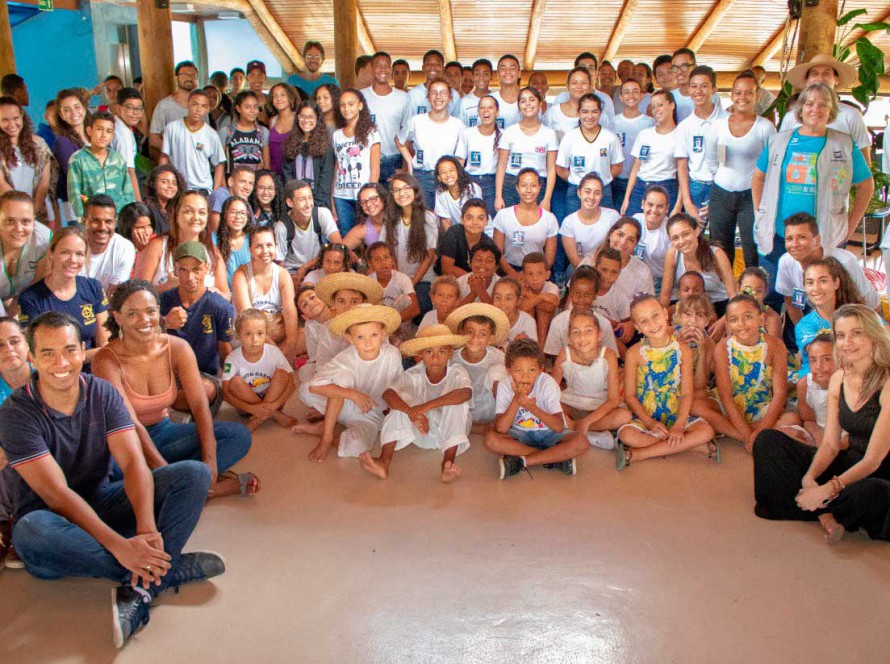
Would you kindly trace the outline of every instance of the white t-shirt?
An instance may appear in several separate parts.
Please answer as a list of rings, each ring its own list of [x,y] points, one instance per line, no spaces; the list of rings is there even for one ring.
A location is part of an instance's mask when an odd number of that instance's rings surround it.
[[[658,228],[651,230],[647,228],[643,213],[638,213],[633,216],[641,223],[642,235],[635,251],[635,256],[647,264],[654,278],[659,280],[663,275],[665,255],[671,245],[666,227],[667,216]]]
[[[113,137],[110,147],[114,150],[121,154],[129,168],[135,168],[135,160],[137,153],[137,147],[134,133],[119,117],[115,116],[115,125]]]
[[[462,218],[461,214],[462,206],[469,200],[473,198],[481,198],[482,194],[481,187],[475,183],[471,183],[469,191],[462,194],[458,200],[454,199],[448,191],[437,191],[435,201],[435,213],[437,217],[451,220],[451,224],[460,224]]]
[[[848,274],[866,305],[870,308],[877,308],[881,302],[880,295],[867,279],[856,256],[847,250],[829,247],[823,247],[823,256],[834,258],[841,264]],[[802,265],[787,253],[781,256],[778,266],[775,289],[779,293],[785,296],[791,297],[796,301],[805,301],[804,280],[804,271]]]
[[[262,357],[255,363],[248,362],[243,355],[243,349],[239,347],[232,351],[226,358],[222,380],[227,381],[237,376],[241,377],[258,397],[265,394],[277,370],[282,370],[289,374],[293,374],[293,368],[279,348],[272,344],[267,343],[264,347]]]
[[[708,118],[703,119],[698,116],[694,112],[681,122],[676,129],[677,138],[676,140],[675,157],[688,159],[689,176],[692,180],[709,183],[713,181],[714,174],[718,166],[715,124],[722,118],[727,117],[727,113],[717,104]]]
[[[182,119],[166,124],[163,134],[163,143],[162,152],[168,156],[171,163],[184,177],[188,188],[203,189],[209,192],[214,188],[213,172],[211,168],[226,161],[226,155],[217,132],[205,122],[197,131],[190,130]]]
[[[410,295],[415,293],[415,289],[411,278],[402,272],[393,269],[390,280],[386,286],[380,304],[390,307],[399,311],[403,310],[411,304]],[[373,279],[377,280],[376,273],[370,273],[368,276]]]
[[[428,90],[424,82],[412,88],[408,91],[408,100],[402,120],[402,127],[406,126],[411,117],[417,115],[423,115],[429,112]],[[460,95],[457,90],[451,89],[451,100],[448,106],[448,111],[451,116],[458,117],[460,108]]]
[[[830,128],[851,135],[855,144],[861,149],[871,145],[871,139],[861,113],[844,103],[839,104],[840,111],[835,121],[827,125]],[[796,118],[793,107],[787,111],[780,126],[780,131],[790,130],[800,127],[801,123]]]
[[[473,392],[471,411],[474,414],[489,412],[489,417],[493,415],[494,411],[495,400],[488,379],[489,370],[493,367],[503,369],[505,359],[504,352],[490,345],[486,350],[486,354],[479,362],[473,363],[469,362],[463,358],[460,350],[456,349],[449,364],[464,367],[470,379]]]
[[[537,222],[529,226],[521,225],[515,213],[515,206],[510,206],[499,211],[494,220],[494,229],[501,231],[504,235],[504,256],[510,265],[520,266],[525,255],[535,252],[544,253],[544,249],[547,239],[558,235],[559,225],[554,215],[549,211],[540,209],[540,216]]]
[[[183,106],[176,102],[174,97],[170,95],[159,101],[155,107],[151,118],[150,129],[150,133],[157,134],[163,134],[166,127],[171,122],[184,118],[188,115],[188,110],[187,106]]]
[[[544,412],[550,414],[562,413],[560,401],[560,391],[559,386],[549,374],[541,372],[536,380],[530,392],[529,397],[535,400],[537,407]],[[511,428],[518,431],[539,431],[548,430],[547,426],[532,413],[523,407],[519,407]],[[512,381],[508,379],[498,383],[496,402],[496,414],[500,415],[507,410],[514,397]]]
[[[399,375],[391,387],[398,395],[410,405],[419,405],[439,398],[456,390],[463,389],[472,389],[472,383],[465,369],[459,364],[449,363],[445,375],[439,383],[432,383],[427,374],[426,368],[423,363],[419,363]],[[430,431],[433,436],[442,432]]]
[[[128,240],[117,233],[113,233],[105,251],[100,254],[90,254],[87,261],[81,271],[80,275],[96,279],[101,283],[103,288],[107,292],[110,286],[120,284],[130,279],[133,270],[136,254],[135,246]]]
[[[657,182],[674,179],[677,175],[677,168],[675,155],[677,138],[676,128],[667,134],[659,134],[654,126],[640,131],[632,149],[632,157],[640,159],[641,163],[638,172],[638,178],[646,182]]]
[[[611,227],[620,217],[618,212],[609,208],[600,208],[600,217],[594,224],[584,224],[580,219],[578,211],[566,216],[560,229],[560,236],[571,238],[575,241],[578,255],[582,258],[592,254],[605,240]]]
[[[594,141],[590,142],[584,135],[580,127],[566,133],[559,146],[556,163],[560,167],[569,169],[568,183],[577,186],[585,175],[592,172],[598,173],[602,179],[604,187],[609,185],[613,180],[609,166],[624,163],[624,153],[619,139],[612,131],[601,127]]]
[[[410,228],[403,223],[400,218],[395,225],[397,233],[395,244],[396,263],[398,270],[408,275],[413,279],[422,261],[412,261],[408,254],[408,239]],[[438,219],[433,212],[427,210],[425,219],[426,243],[426,248],[435,250],[438,244],[439,228]],[[431,282],[434,278],[434,267],[435,261],[433,261],[421,281]],[[388,241],[385,225],[380,235],[380,241]]]
[[[568,332],[571,310],[567,309],[556,316],[552,320],[544,346],[544,354],[556,356],[568,345]],[[608,347],[617,352],[617,344],[611,324],[601,313],[594,311],[601,337],[601,345]]]
[[[617,288],[617,281],[606,294],[597,296],[592,307],[601,313],[610,320],[618,322],[624,321],[630,317],[630,301],[626,299],[626,294],[622,289]]]
[[[373,91],[373,87],[367,87],[361,91],[368,105],[372,120],[376,127],[381,139],[381,156],[397,156],[399,152],[395,145],[395,139],[399,132],[408,101],[408,93],[394,88],[386,95],[379,95]]]
[[[549,105],[547,111],[544,116],[544,124],[551,128],[557,133],[557,139],[561,142],[566,134],[571,131],[579,128],[579,117],[570,117],[564,114],[559,103],[554,103]]]
[[[678,124],[694,113],[695,106],[693,101],[690,96],[682,94],[678,88],[672,91],[676,107]],[[717,107],[722,109],[722,100],[716,91],[712,97],[712,103]]]
[[[495,98],[498,104],[498,117],[496,121],[499,126],[503,130],[517,123],[521,120],[521,115],[518,106],[518,100],[511,103],[503,100],[500,89],[491,93],[491,96]]]
[[[647,128],[654,127],[655,123],[654,119],[644,114],[632,119],[626,118],[620,114],[613,119],[613,130],[621,143],[623,152],[625,157],[622,171],[617,177],[624,179],[628,179],[634,163],[634,158],[632,154],[632,149],[637,137],[642,130]]]
[[[472,272],[467,272],[456,279],[460,290],[460,296],[461,300],[470,294],[471,290],[468,284]],[[491,283],[486,290],[489,296],[493,296],[493,291],[496,284],[500,279],[500,278],[497,274],[493,275]],[[478,301],[477,297],[474,301]]]
[[[398,349],[388,343],[384,343],[377,358],[373,360],[362,360],[354,346],[350,346],[338,354],[326,364],[319,363],[317,372],[310,382],[310,386],[318,387],[331,384],[356,390],[372,399],[375,403],[374,410],[381,411],[388,408],[382,398],[383,392],[391,387],[399,375],[403,374],[401,355]]]
[[[506,172],[511,175],[516,175],[524,168],[534,168],[542,178],[547,178],[547,152],[557,152],[559,145],[554,130],[542,124],[534,135],[528,135],[515,123],[504,130],[499,143],[499,149],[508,151],[507,167]]]
[[[369,133],[366,145],[359,145],[354,136],[350,138],[346,136],[343,129],[339,129],[334,132],[332,139],[334,152],[337,160],[337,172],[334,190],[334,197],[349,200],[356,200],[361,187],[370,181],[371,169],[371,149],[373,145],[381,143],[380,135],[375,129]]]
[[[323,367],[327,366],[329,362],[341,352],[350,347],[348,341],[344,338],[331,332],[328,323],[319,325],[315,351],[314,359],[319,367]],[[310,352],[310,358],[314,357]]]
[[[463,160],[467,173],[473,176],[495,174],[497,166],[498,157],[497,150],[494,146],[495,132],[488,136],[481,135],[478,127],[474,126],[464,131],[458,143],[455,156]]]
[[[0,299],[6,299],[16,296],[33,284],[38,263],[45,255],[52,237],[52,232],[49,227],[35,220],[31,237],[21,250],[20,256],[17,262],[16,274],[10,277],[5,263],[0,271]]]
[[[9,174],[9,180],[8,184],[15,190],[27,193],[33,197],[35,186],[34,180],[35,172],[35,167],[28,163],[24,158],[18,145],[14,145],[13,149],[18,164],[14,167],[10,167],[7,163],[7,170]],[[50,211],[48,206],[48,212]]]
[[[462,123],[468,127],[474,127],[478,125],[478,105],[480,101],[480,97],[476,96],[472,91],[460,99],[460,108],[458,116]]]
[[[278,254],[277,260],[280,260],[285,268],[291,270],[297,269],[307,262],[317,257],[322,247],[311,220],[305,230],[294,224],[294,235],[289,247],[287,243],[287,228],[283,222],[279,221],[275,223],[274,232]],[[324,238],[328,238],[335,233],[339,233],[331,211],[326,208],[318,207],[318,216],[320,229]]]
[[[439,324],[438,312],[434,309],[425,314],[422,318],[418,326],[418,332],[426,327],[427,327]]]
[[[456,154],[458,142],[465,127],[459,119],[449,116],[445,123],[433,122],[428,114],[412,116],[406,125],[402,129],[398,139],[403,143],[412,140],[415,150],[415,154],[412,164],[416,170],[431,171],[435,169],[438,159],[443,156]]]
[[[616,282],[613,287],[623,291],[628,307],[628,312],[625,318],[629,318],[629,304],[636,296],[643,293],[655,295],[653,275],[648,265],[643,261],[635,256],[632,256],[628,264],[622,269]]]
[[[536,321],[531,315],[524,311],[519,311],[519,315],[515,324],[510,328],[507,341],[508,343],[512,341],[521,334],[525,334],[529,338],[538,342],[537,328]]]
[[[743,137],[735,137],[729,129],[728,116],[717,120],[714,126],[717,144],[716,146],[718,167],[714,175],[714,183],[726,191],[739,192],[751,189],[752,174],[758,158],[766,146],[769,138],[777,132],[774,126],[767,118],[757,117],[750,130]]]

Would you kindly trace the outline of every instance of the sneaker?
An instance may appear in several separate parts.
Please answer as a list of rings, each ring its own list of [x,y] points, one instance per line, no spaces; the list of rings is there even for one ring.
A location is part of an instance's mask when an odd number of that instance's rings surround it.
[[[128,641],[131,636],[149,622],[149,608],[151,601],[151,596],[147,591],[124,585],[112,589],[113,629],[113,638],[115,647],[119,649]]]
[[[503,480],[519,473],[524,469],[524,464],[521,458],[517,456],[505,455],[500,458],[500,479]]]
[[[12,569],[24,569],[24,563],[15,550],[10,540],[9,548],[6,555],[5,564],[5,568]]]
[[[177,588],[182,585],[203,581],[223,574],[226,569],[226,562],[219,554],[208,551],[198,551],[194,552],[181,554],[179,565],[170,571],[171,577],[167,587]]]
[[[8,521],[2,521],[0,524],[0,573],[5,569],[5,564],[11,545],[11,540],[12,524]]]
[[[559,470],[567,475],[572,476],[577,474],[577,466],[575,458],[563,461],[549,464],[544,464],[544,468]]]
[[[588,432],[587,436],[590,444],[595,447],[606,450],[611,450],[615,449],[615,438],[609,431],[598,431],[596,432]]]

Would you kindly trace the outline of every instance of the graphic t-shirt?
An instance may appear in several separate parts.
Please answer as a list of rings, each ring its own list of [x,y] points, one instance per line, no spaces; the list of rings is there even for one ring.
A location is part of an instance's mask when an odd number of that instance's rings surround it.
[[[293,373],[293,368],[288,362],[281,350],[273,344],[265,344],[263,354],[257,362],[253,363],[244,358],[242,348],[237,348],[226,358],[222,381],[227,381],[237,376],[241,377],[257,396],[261,396],[266,392],[276,371],[280,369],[288,373]]]
[[[76,276],[76,291],[73,297],[68,300],[61,300],[49,289],[44,280],[39,281],[20,294],[19,299],[20,310],[19,323],[26,328],[34,318],[45,312],[54,311],[68,314],[78,322],[85,347],[88,350],[94,347],[97,324],[97,315],[107,311],[108,302],[101,284],[98,280],[86,277]]]
[[[371,169],[371,149],[372,145],[381,143],[380,134],[375,130],[370,132],[365,145],[360,145],[354,137],[347,137],[341,128],[333,133],[333,146],[337,161],[336,180],[334,191],[334,197],[349,200],[356,200],[358,193],[362,186],[370,181]]]
[[[231,342],[234,335],[233,323],[234,315],[234,307],[218,293],[206,291],[202,297],[190,307],[186,308],[187,322],[183,327],[177,330],[168,330],[168,333],[186,340],[193,349],[195,353],[199,370],[205,373],[216,375],[220,367],[218,342]],[[161,294],[161,315],[166,316],[173,308],[183,306],[178,289],[172,289]]]
[[[530,392],[529,397],[535,399],[538,408],[547,413],[561,413],[559,386],[549,374],[541,373],[537,378]],[[532,413],[523,407],[519,407],[510,429],[520,431],[544,431],[549,429],[543,422]],[[496,402],[496,413],[499,415],[506,412],[514,396],[512,381],[508,379],[498,382]]]

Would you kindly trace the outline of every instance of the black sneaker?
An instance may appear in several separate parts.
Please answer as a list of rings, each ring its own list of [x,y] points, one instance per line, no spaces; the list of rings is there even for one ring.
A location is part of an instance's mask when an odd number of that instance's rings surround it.
[[[128,641],[131,636],[149,622],[149,608],[151,600],[150,594],[146,591],[129,586],[123,585],[112,590],[113,625],[113,638],[115,647],[119,649]]]
[[[566,474],[571,476],[577,474],[577,469],[576,460],[573,458],[565,461],[547,464],[543,464],[545,468],[559,470]]]
[[[500,479],[503,480],[519,473],[525,468],[525,466],[521,458],[517,456],[505,455],[500,457]]]
[[[181,554],[178,566],[169,572],[171,576],[168,587],[177,588],[181,585],[202,581],[224,574],[226,567],[225,560],[218,554],[208,551],[198,551],[194,552]]]
[[[8,521],[0,521],[0,572],[4,570],[8,552],[11,547],[11,542],[12,524]]]

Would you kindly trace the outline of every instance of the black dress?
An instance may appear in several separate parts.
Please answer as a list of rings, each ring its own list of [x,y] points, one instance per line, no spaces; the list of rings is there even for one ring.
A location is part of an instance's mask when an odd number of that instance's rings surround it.
[[[845,488],[825,510],[805,511],[800,509],[795,500],[801,488],[801,480],[809,469],[816,452],[815,448],[803,444],[777,430],[764,430],[756,437],[753,450],[756,515],[764,519],[814,521],[823,513],[829,512],[850,532],[863,528],[872,539],[890,540],[890,454],[873,474]],[[836,475],[840,475],[862,459],[881,410],[879,389],[858,411],[852,411],[846,401],[842,384],[839,401],[839,421],[841,428],[849,434],[849,448],[841,451],[817,481],[821,485]]]

